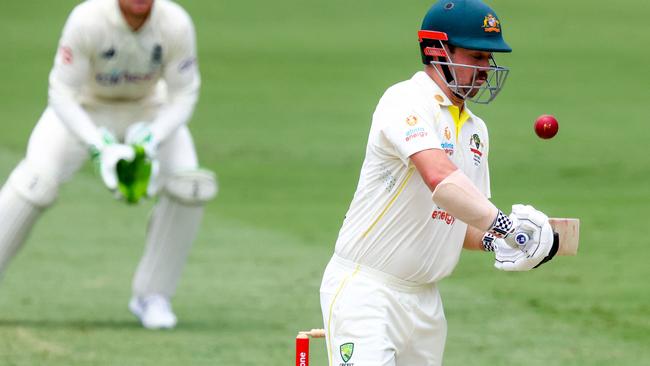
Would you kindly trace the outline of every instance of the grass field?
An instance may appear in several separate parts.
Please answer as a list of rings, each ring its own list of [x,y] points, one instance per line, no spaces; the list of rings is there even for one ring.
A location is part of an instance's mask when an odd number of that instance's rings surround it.
[[[131,277],[140,255],[150,203],[133,208],[113,201],[89,166],[62,190],[58,204],[44,215],[27,244],[3,278],[0,288],[0,365],[291,365],[296,330],[321,326],[317,292],[322,271],[332,251],[338,228],[354,191],[363,156],[370,117],[379,97],[389,85],[410,77],[420,66],[415,31],[431,1],[343,0],[316,2],[289,0],[247,2],[179,0],[194,17],[198,32],[203,83],[202,97],[191,125],[203,165],[219,172],[221,195],[210,206],[174,303],[181,325],[171,332],[152,332],[141,329],[127,310]],[[510,274],[495,271],[489,254],[465,252],[455,273],[441,283],[449,329],[445,365],[650,365],[650,285],[648,279],[650,247],[650,155],[647,151],[648,50],[647,0],[587,1],[490,1],[503,20],[505,36],[516,52],[498,59],[513,70],[503,93],[492,105],[472,107],[490,125],[492,188],[495,203],[502,208],[521,202],[530,203],[553,216],[582,218],[581,249],[578,257],[563,257],[532,273]],[[0,31],[5,40],[0,65],[3,75],[0,84],[0,179],[4,180],[23,154],[27,138],[46,103],[47,77],[63,22],[76,0],[0,1]],[[533,119],[541,113],[557,114],[561,127],[556,139],[539,141],[532,132]],[[314,366],[327,364],[323,348],[315,346]]]

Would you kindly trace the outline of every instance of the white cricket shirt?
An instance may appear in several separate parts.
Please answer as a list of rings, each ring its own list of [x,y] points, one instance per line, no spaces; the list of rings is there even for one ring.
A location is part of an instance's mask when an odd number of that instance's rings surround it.
[[[474,115],[465,107],[460,116],[458,110],[425,72],[418,72],[410,79],[390,87],[381,98],[373,116],[366,152],[357,189],[340,231],[335,250],[338,256],[415,283],[433,283],[450,274],[457,263],[461,252],[467,225],[435,205],[431,197],[431,192],[409,159],[414,153],[429,149],[443,149],[453,161],[486,196],[490,197],[488,162],[487,157],[489,147],[487,129],[483,121]]]
[[[198,97],[200,79],[196,62],[196,46],[194,26],[188,14],[178,5],[168,0],[155,0],[150,17],[138,31],[131,30],[119,9],[118,0],[88,0],[75,7],[68,18],[61,37],[54,65],[49,78],[49,102],[61,120],[84,142],[90,145],[98,145],[99,134],[83,108],[95,105],[115,104],[116,108],[121,104],[136,103],[144,106],[163,105],[155,121],[149,121],[156,137],[160,140],[189,120]]]

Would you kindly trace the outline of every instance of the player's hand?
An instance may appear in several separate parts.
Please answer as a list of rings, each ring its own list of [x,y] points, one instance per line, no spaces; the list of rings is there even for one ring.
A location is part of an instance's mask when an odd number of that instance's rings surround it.
[[[142,198],[154,196],[156,192],[153,190],[155,178],[157,177],[157,162],[150,159],[146,154],[143,147],[138,145],[131,146],[135,152],[135,156],[132,161],[120,160],[117,165],[117,170],[119,198],[123,198],[127,203],[134,204],[139,202]]]
[[[127,128],[125,135],[125,144],[142,146],[148,158],[152,160],[156,158],[157,152],[158,142],[147,122],[137,122]]]
[[[531,255],[535,255],[539,249],[543,242],[550,241],[552,245],[553,237],[553,233],[546,215],[540,211],[529,205],[516,204],[512,206],[512,211],[509,217],[514,222],[512,232],[504,238],[507,244],[513,248],[519,248]],[[543,246],[541,252],[547,249]]]
[[[101,136],[101,145],[93,145],[89,147],[89,152],[92,160],[99,172],[103,182],[109,190],[116,192],[118,184],[117,165],[120,160],[133,161],[135,154],[133,148],[118,143],[116,138],[109,130],[104,127],[99,127],[98,130]]]
[[[116,143],[103,146],[95,159],[98,166],[101,177],[106,187],[113,192],[117,192],[118,184],[118,175],[117,168],[119,163],[131,163],[135,158],[135,152],[133,147],[127,145]]]
[[[547,257],[540,259],[527,255],[521,248],[512,248],[506,243],[504,239],[496,238],[490,234],[486,234],[483,239],[483,243],[485,251],[493,251],[495,254],[495,260],[494,264],[495,268],[506,271],[528,271],[537,267],[549,260],[553,257],[554,253],[549,254]]]
[[[125,135],[125,143],[131,145],[137,148],[141,146],[144,150],[146,160],[150,162],[151,169],[146,188],[146,196],[153,197],[159,192],[159,163],[157,159],[157,150],[159,142],[149,126],[150,124],[146,122],[137,122],[127,128]]]
[[[511,271],[526,271],[534,268],[551,259],[557,251],[557,245],[554,241],[553,232],[546,215],[530,206],[514,205],[510,218],[514,223],[512,232],[504,239],[498,239],[490,234],[486,234],[483,239],[484,249],[495,252],[495,267],[502,270]]]

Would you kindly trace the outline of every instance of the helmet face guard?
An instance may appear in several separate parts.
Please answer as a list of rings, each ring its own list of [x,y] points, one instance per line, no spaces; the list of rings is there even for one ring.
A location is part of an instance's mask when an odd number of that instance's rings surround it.
[[[495,99],[503,87],[509,73],[509,69],[498,65],[492,56],[490,56],[490,67],[485,67],[456,63],[453,60],[447,46],[444,42],[448,40],[447,34],[442,32],[426,31],[419,31],[418,33],[422,54],[425,56],[449,89],[460,99],[470,101],[481,104],[486,104]],[[472,77],[469,84],[459,84],[456,72],[457,68],[467,68],[472,70]],[[482,84],[478,83],[478,77],[480,72],[485,72],[489,75]]]

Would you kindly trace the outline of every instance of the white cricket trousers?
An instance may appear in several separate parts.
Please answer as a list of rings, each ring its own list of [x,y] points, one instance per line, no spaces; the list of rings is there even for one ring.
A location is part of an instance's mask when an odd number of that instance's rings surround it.
[[[380,271],[346,260],[334,254],[325,271],[320,290],[321,305],[326,333],[329,366],[437,366],[442,364],[447,327],[440,295],[435,284],[418,285],[400,279]]]
[[[179,279],[198,227],[198,222],[194,223],[183,222],[183,217],[191,216],[193,221],[201,221],[202,207],[186,207],[162,195],[154,210],[153,218],[158,217],[159,224],[150,225],[146,249],[134,277],[133,289],[134,295],[143,297],[154,293],[170,297],[174,294]],[[51,178],[57,187],[71,179],[89,158],[89,151],[60,120],[52,108],[47,107],[31,134],[24,163],[33,169]],[[175,173],[198,169],[198,161],[193,141],[187,126],[181,126],[159,146],[157,157],[160,163],[160,186],[164,185],[164,181]],[[85,107],[95,125],[105,127],[121,141],[128,126],[139,121],[151,121],[159,109],[155,106],[148,107],[132,103]],[[24,208],[29,214],[9,216],[17,220],[13,226],[22,228],[20,233],[0,233],[0,271],[4,271],[5,267],[22,245],[33,225],[40,214],[40,210]],[[0,205],[10,206],[15,200],[9,196],[13,194],[11,189],[4,187],[0,195]],[[105,198],[110,199],[108,190]],[[2,206],[0,210],[10,209]],[[98,176],[97,183],[102,184]],[[0,231],[4,230],[0,224]]]

